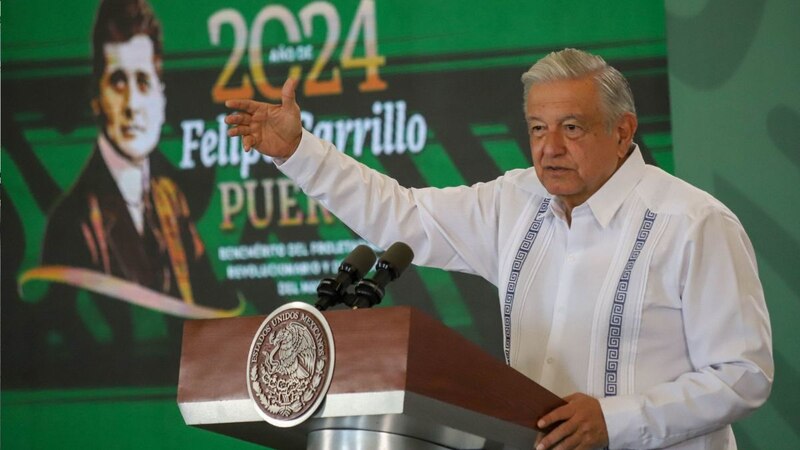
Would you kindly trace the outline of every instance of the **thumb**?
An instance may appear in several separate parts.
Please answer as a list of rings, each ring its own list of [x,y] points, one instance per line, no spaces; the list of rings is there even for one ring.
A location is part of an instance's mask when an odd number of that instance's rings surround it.
[[[281,102],[282,106],[288,106],[295,102],[295,91],[299,83],[299,79],[295,77],[289,77],[285,82],[282,88],[281,93]]]

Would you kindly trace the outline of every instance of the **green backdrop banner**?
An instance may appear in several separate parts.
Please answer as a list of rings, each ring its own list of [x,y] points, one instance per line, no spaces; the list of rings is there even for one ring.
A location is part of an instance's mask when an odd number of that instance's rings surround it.
[[[735,212],[747,231],[757,252],[760,274],[772,323],[776,372],[772,395],[765,406],[735,427],[740,449],[792,449],[800,447],[800,351],[800,330],[794,321],[800,314],[800,212],[795,208],[800,200],[797,187],[800,182],[800,45],[800,2],[788,0],[733,2],[717,0],[689,2],[667,0],[666,4],[669,57],[669,79],[672,108],[675,169],[678,176],[712,193]]]
[[[507,1],[490,9],[483,1],[297,1],[269,2],[200,0],[190,3],[151,0],[153,11],[162,28],[163,52],[160,71],[151,64],[153,47],[99,46],[108,76],[93,78],[92,33],[100,2],[63,3],[34,0],[4,4],[2,102],[2,442],[3,448],[248,448],[247,444],[184,426],[175,403],[181,324],[185,318],[265,314],[289,300],[313,301],[317,282],[335,271],[343,256],[362,241],[315,202],[309,200],[264,157],[242,152],[238,141],[225,137],[223,101],[232,97],[276,101],[278,88],[289,74],[301,77],[298,95],[304,126],[368,165],[389,174],[407,186],[445,186],[490,180],[510,169],[530,165],[522,106],[520,75],[541,55],[568,46],[583,48],[604,56],[630,79],[640,115],[639,141],[651,163],[673,170],[664,9],[660,3],[625,0],[615,2]],[[414,267],[389,289],[383,304],[412,303],[500,357],[499,311],[495,287],[475,277]],[[131,170],[117,154],[148,153],[148,170]],[[123,106],[139,102],[150,109],[149,121],[136,122]]]

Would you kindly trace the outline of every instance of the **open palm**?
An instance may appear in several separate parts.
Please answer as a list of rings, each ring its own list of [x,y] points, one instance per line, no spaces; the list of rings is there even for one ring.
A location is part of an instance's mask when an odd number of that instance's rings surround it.
[[[300,109],[295,99],[295,90],[298,83],[296,79],[290,78],[283,84],[281,104],[277,105],[249,100],[229,100],[225,102],[226,107],[237,110],[225,117],[225,122],[232,126],[228,131],[229,136],[241,136],[245,150],[255,149],[261,153],[276,158],[287,158],[293,154],[299,144],[302,134],[300,118]]]

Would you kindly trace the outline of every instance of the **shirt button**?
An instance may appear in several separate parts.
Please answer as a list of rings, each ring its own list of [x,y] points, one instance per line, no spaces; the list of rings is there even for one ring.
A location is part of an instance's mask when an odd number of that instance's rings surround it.
[[[574,262],[575,260],[575,256],[574,254],[570,254],[567,256],[567,260],[570,262]]]
[[[550,357],[549,356],[546,360],[546,363],[549,364],[553,364],[554,360],[554,358]]]

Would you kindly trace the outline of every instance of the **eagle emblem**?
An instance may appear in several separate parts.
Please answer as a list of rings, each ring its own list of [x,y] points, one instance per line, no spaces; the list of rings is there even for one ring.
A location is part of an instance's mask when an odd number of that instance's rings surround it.
[[[314,373],[316,356],[313,339],[309,331],[298,323],[292,322],[270,335],[270,343],[275,347],[269,354],[267,361],[268,371],[277,373],[284,376],[300,379],[308,378]]]
[[[312,415],[323,399],[332,378],[333,366],[333,339],[327,322],[320,312],[305,303],[295,302],[275,310],[262,324],[253,341],[248,364],[248,386],[251,397],[257,405],[259,413],[271,424],[283,427],[294,426]]]

